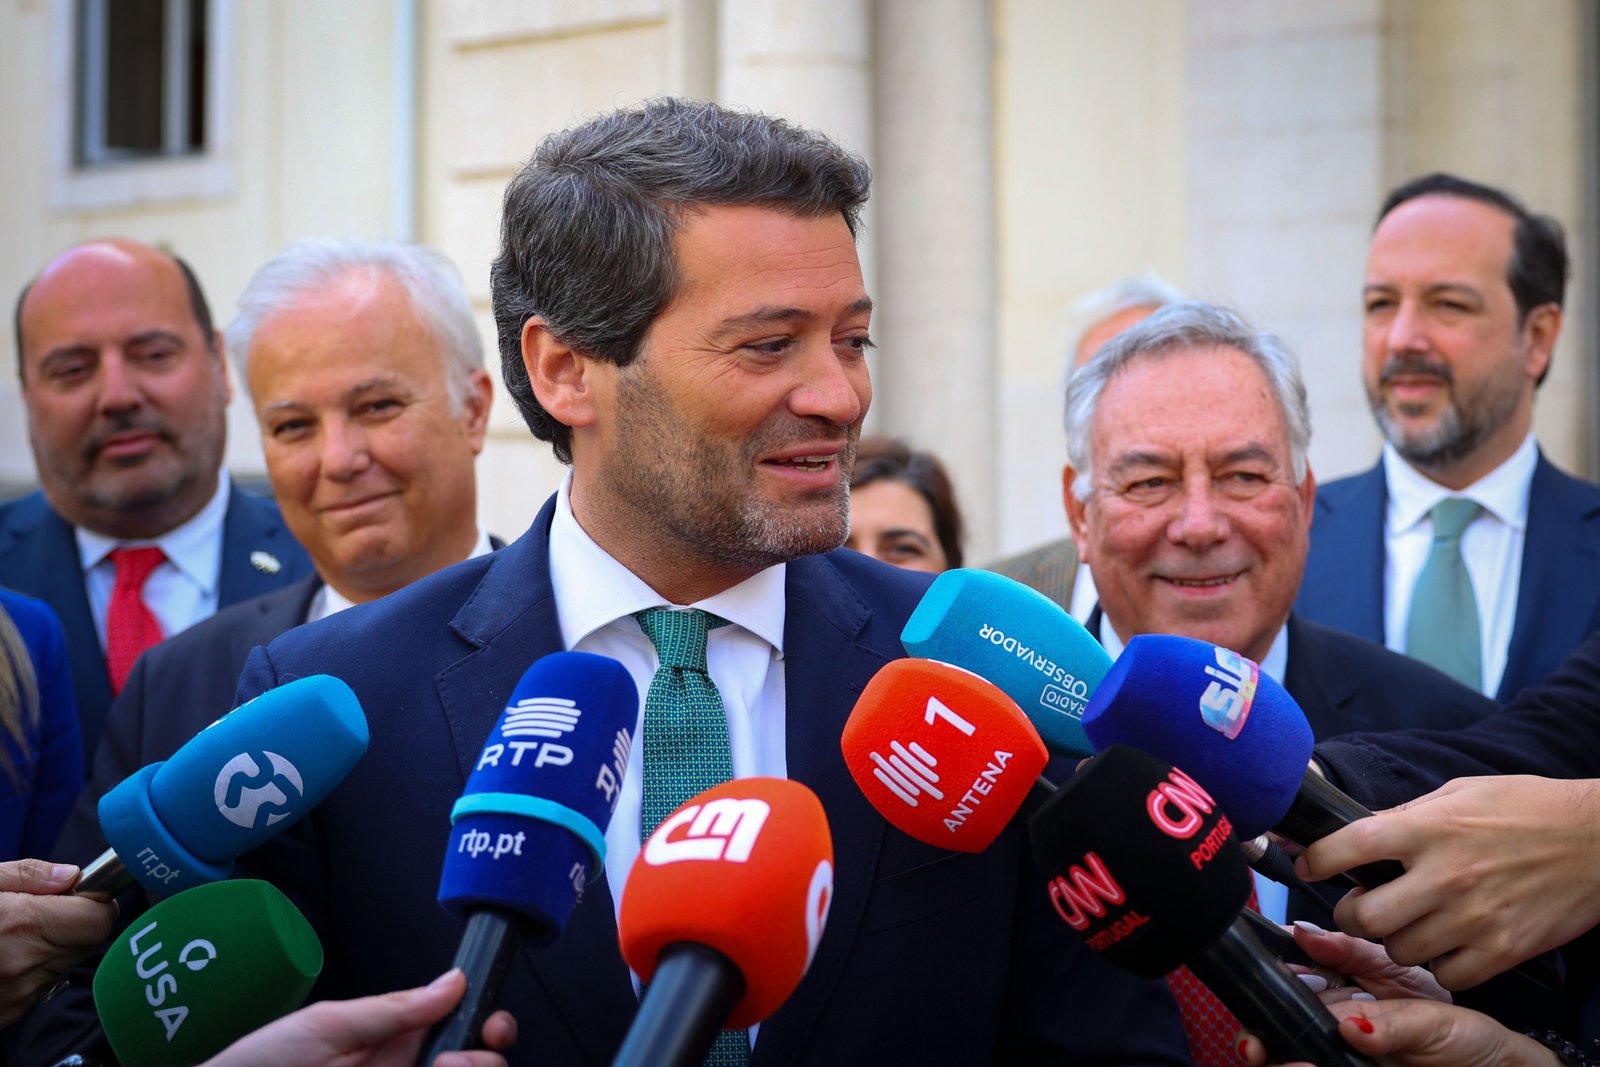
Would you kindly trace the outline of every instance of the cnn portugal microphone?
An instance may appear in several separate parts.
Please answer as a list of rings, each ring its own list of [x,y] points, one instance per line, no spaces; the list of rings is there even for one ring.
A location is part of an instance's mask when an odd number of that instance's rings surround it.
[[[785,779],[752,777],[726,782],[703,792],[669,815],[645,841],[628,877],[620,903],[619,930],[623,957],[646,986],[641,1005],[612,1067],[692,1067],[701,1063],[721,1027],[742,1030],[772,1015],[792,993],[807,970],[821,938],[833,892],[832,839],[820,801],[805,785]]]
[[[452,812],[453,825],[440,882],[439,903],[467,925],[453,964],[464,972],[468,987],[460,1005],[430,1033],[418,1065],[431,1064],[440,1053],[480,1047],[482,1023],[493,1010],[509,966],[524,940],[543,944],[556,938],[588,885],[604,874],[604,833],[616,803],[638,714],[638,689],[624,667],[609,657],[569,651],[544,656],[529,667],[517,684]]]

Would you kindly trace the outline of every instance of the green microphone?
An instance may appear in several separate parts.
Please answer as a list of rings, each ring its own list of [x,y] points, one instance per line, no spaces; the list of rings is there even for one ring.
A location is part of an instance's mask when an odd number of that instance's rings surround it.
[[[105,1035],[123,1067],[182,1067],[204,1061],[242,1036],[301,1006],[323,964],[323,948],[308,922],[282,892],[262,880],[232,880],[197,886],[160,902],[138,917],[108,949],[93,979],[94,1001]]]

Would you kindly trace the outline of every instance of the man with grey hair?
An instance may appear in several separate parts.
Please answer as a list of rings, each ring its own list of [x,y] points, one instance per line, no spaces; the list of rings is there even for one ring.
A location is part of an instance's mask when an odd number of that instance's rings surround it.
[[[141,766],[165,759],[230,707],[247,653],[292,628],[380,598],[452,564],[496,548],[477,526],[475,460],[484,442],[492,389],[471,307],[455,267],[443,255],[421,246],[356,239],[316,239],[293,244],[260,268],[248,286],[226,337],[257,412],[270,480],[286,523],[312,558],[316,573],[283,589],[235,605],[141,655],[111,710],[85,791],[52,858],[85,864],[105,848],[96,808],[101,795]],[[62,1027],[87,1008],[87,983],[77,984],[26,1025],[39,1029]],[[137,889],[120,900],[125,917],[141,905]]]
[[[1306,557],[1316,484],[1307,460],[1311,426],[1306,394],[1294,356],[1276,336],[1257,332],[1232,311],[1200,302],[1171,304],[1111,340],[1073,376],[1067,391],[1066,416],[1069,462],[1063,477],[1066,511],[1101,598],[1085,625],[1115,658],[1133,636],[1149,633],[1178,634],[1221,645],[1254,660],[1298,701],[1316,737],[1407,726],[1446,729],[1463,725],[1494,709],[1485,698],[1425,666],[1371,643],[1299,618],[1290,613]],[[1234,1029],[1197,1010],[1181,977],[1174,980],[1196,1057],[1212,1047],[1232,1056]],[[1281,921],[1289,902],[1281,887],[1260,883],[1262,911]]]
[[[1184,300],[1183,294],[1153,271],[1146,271],[1083,297],[1073,310],[1079,326],[1068,349],[1072,357],[1064,373],[1067,380],[1110,339],[1165,306]],[[992,562],[986,568],[1028,585],[1049,597],[1082,622],[1098,600],[1090,569],[1079,560],[1079,552],[1070,535]]]
[[[288,833],[241,862],[239,870],[284,885],[319,932],[328,959],[321,995],[341,998],[429,979],[454,955],[462,929],[436,906],[434,871],[450,842],[450,813],[482,746],[530,661],[563,649],[611,656],[630,674],[642,708],[592,881],[556,940],[512,959],[499,1000],[533,1038],[511,1054],[525,1063],[611,1063],[638,1008],[638,988],[618,950],[617,909],[628,872],[662,817],[711,784],[731,777],[788,776],[815,791],[832,827],[834,884],[806,977],[756,1034],[724,1030],[713,1051],[717,1063],[1187,1063],[1173,1003],[1163,987],[1116,972],[1077,942],[1050,906],[1024,840],[1012,829],[982,855],[952,855],[892,830],[854,785],[841,750],[841,731],[863,686],[902,651],[897,635],[932,579],[846,551],[849,467],[869,399],[870,309],[853,239],[869,182],[866,165],[827,138],[776,119],[670,98],[603,115],[545,139],[507,188],[491,284],[506,386],[536,437],[547,442],[571,470],[520,540],[371,605],[285,634],[251,656],[240,683],[241,698],[310,672],[341,676],[372,714],[369,752],[334,794]],[[961,1008],[930,1027],[929,1006],[949,1003],[954,990]],[[413,868],[394,878],[397,855]]]

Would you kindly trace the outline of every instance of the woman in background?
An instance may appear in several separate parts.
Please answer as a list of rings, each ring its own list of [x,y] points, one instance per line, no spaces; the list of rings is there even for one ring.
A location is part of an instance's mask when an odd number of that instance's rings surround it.
[[[963,520],[948,476],[941,462],[931,453],[914,451],[901,441],[882,438],[862,438],[859,443],[851,483],[851,530],[845,545],[898,567],[935,573],[962,565]]]
[[[70,679],[64,634],[58,618],[45,603],[0,588],[0,861],[24,857],[47,858],[74,802],[85,785],[85,767],[77,710]]]

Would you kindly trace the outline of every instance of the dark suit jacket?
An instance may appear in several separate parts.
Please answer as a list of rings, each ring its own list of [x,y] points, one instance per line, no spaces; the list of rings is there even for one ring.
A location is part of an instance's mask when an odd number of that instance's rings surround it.
[[[984,569],[1009,577],[1042,593],[1070,613],[1079,560],[1076,547],[1071,537],[1064,537],[987,564]]]
[[[0,504],[0,584],[49,602],[60,617],[65,629],[86,754],[91,762],[112,698],[105,659],[89,605],[73,528],[52,510],[40,492]],[[276,504],[233,484],[224,521],[218,604],[223,607],[285,586],[312,572],[309,559],[284,525]],[[282,564],[277,573],[266,573],[252,564],[250,555],[258,550],[268,553]]]
[[[1540,453],[1531,484],[1527,528],[1514,622],[1507,652],[1507,665],[1495,698],[1502,703],[1543,679],[1590,633],[1600,627],[1600,487],[1569,476],[1551,465]],[[1386,483],[1381,462],[1367,472],[1319,486],[1309,556],[1295,608],[1302,616],[1381,644],[1385,641],[1384,606]]]
[[[761,1027],[753,1064],[1026,1063],[1187,1063],[1185,1044],[1165,985],[1137,980],[1092,957],[1055,915],[1015,830],[981,855],[953,854],[921,844],[889,828],[852,783],[839,746],[842,727],[861,688],[886,661],[902,654],[897,634],[929,580],[844,551],[795,560],[788,568],[785,638],[788,769],[818,794],[828,815],[835,848],[836,892],[824,937],[808,974],[791,1000]],[[242,700],[290,678],[323,671],[350,682],[368,714],[372,742],[363,760],[318,809],[280,839],[241,860],[239,873],[267,877],[294,896],[322,937],[328,959],[319,995],[345,997],[423,983],[449,965],[462,930],[433,899],[449,831],[449,811],[517,679],[530,662],[562,647],[547,561],[552,500],[526,536],[499,553],[448,569],[382,600],[289,632],[252,655],[239,689]],[[637,1005],[617,944],[612,888],[602,881],[590,888],[559,940],[518,954],[500,1002],[517,1015],[522,1033],[513,1061],[561,1065],[610,1063]]]

